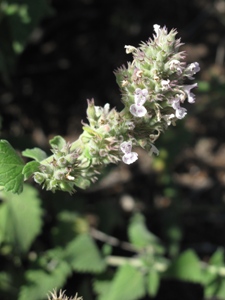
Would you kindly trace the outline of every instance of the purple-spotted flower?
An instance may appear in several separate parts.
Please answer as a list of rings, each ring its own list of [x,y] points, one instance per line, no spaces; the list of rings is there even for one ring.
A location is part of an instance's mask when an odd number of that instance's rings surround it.
[[[198,72],[200,71],[199,63],[198,62],[194,62],[190,64],[186,69],[186,76],[190,79],[194,79],[193,75],[194,75]]]
[[[184,118],[187,113],[187,110],[184,108],[180,106],[180,98],[178,94],[177,96],[169,100],[169,102],[172,106],[175,111],[175,115],[177,119],[181,119]]]
[[[162,80],[161,82],[162,90],[167,90],[171,88],[170,85],[170,80],[169,79],[167,80]]]
[[[146,108],[142,105],[146,102],[148,95],[148,91],[149,90],[145,89],[136,88],[135,92],[135,96],[134,98],[135,104],[133,104],[130,106],[130,110],[131,114],[135,116],[136,117],[144,117],[147,112]]]
[[[175,72],[179,75],[181,75],[183,71],[181,62],[179,60],[175,59],[174,59],[169,62],[169,66],[170,70],[175,71],[177,71]]]
[[[123,156],[122,158],[123,162],[127,164],[131,164],[137,160],[138,158],[138,154],[135,152],[131,152],[132,148],[132,142],[130,141],[126,142],[123,142],[120,146],[121,151],[125,154]]]

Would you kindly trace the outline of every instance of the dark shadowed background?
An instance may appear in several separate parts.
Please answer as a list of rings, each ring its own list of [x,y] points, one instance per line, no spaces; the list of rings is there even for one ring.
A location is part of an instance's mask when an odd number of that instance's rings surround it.
[[[107,103],[121,110],[120,94],[113,71],[132,58],[124,52],[124,45],[136,46],[153,35],[153,24],[166,25],[168,29],[176,28],[187,52],[189,62],[198,61],[202,69],[197,76],[199,87],[196,92],[196,103],[188,106],[188,113],[184,120],[177,122],[177,126],[170,129],[155,142],[161,153],[156,157],[149,157],[139,149],[140,158],[137,163],[129,167],[121,164],[108,167],[102,179],[87,191],[79,191],[76,195],[66,197],[65,201],[80,199],[79,204],[92,225],[113,236],[126,240],[126,223],[133,209],[145,213],[149,228],[167,244],[171,253],[190,248],[194,249],[202,259],[207,261],[208,257],[220,246],[225,246],[225,108],[224,100],[225,90],[224,58],[225,52],[225,1],[163,0],[153,1],[141,0],[137,1],[125,0],[54,0],[50,2],[52,10],[49,16],[45,17],[31,34],[24,50],[18,57],[15,66],[1,76],[0,95],[0,112],[2,119],[2,138],[8,139],[17,149],[22,150],[27,147],[38,146],[48,150],[48,140],[55,135],[59,134],[72,141],[77,138],[82,131],[81,120],[85,120],[86,116],[87,99],[94,98],[97,106]],[[172,282],[163,284],[156,300],[203,299],[201,286]],[[67,291],[73,291],[73,277],[66,285]],[[77,286],[88,278],[86,275],[80,275]],[[47,217],[46,228],[51,222],[51,216]],[[123,250],[118,249],[114,252],[123,255]],[[41,191],[44,199],[50,197]]]

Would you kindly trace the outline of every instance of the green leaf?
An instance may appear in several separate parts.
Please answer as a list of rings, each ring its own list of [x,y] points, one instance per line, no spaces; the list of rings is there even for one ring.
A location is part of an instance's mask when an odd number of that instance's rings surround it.
[[[41,230],[42,222],[42,210],[40,206],[41,204],[36,191],[33,187],[24,184],[24,191],[21,195],[17,195],[10,193],[2,192],[1,195],[3,202],[0,206],[0,243],[8,244],[11,245],[14,251],[24,253],[29,250],[30,246]]]
[[[220,267],[222,267],[224,264],[224,249],[222,248],[218,248],[213,254],[210,259],[209,262],[210,265],[214,265]]]
[[[93,286],[94,292],[98,295],[98,299],[100,300],[101,299],[106,299],[109,291],[112,284],[111,280],[103,279],[98,280],[94,279]]]
[[[124,265],[120,267],[119,267],[114,278],[112,282],[112,284],[106,298],[104,299],[111,300],[116,300],[120,299],[127,300],[135,300],[141,298],[145,295],[146,292],[145,287],[145,279],[141,271],[140,271],[136,268],[130,265]]]
[[[46,152],[45,152],[39,148],[34,148],[32,149],[27,149],[22,152],[22,155],[26,157],[31,158],[37,161],[37,162],[41,162],[43,160],[47,158],[47,156]]]
[[[1,12],[0,17],[0,34],[1,38],[0,59],[0,72],[4,71],[6,76],[9,81],[8,76],[15,68],[15,64],[18,56],[24,48],[32,31],[36,28],[38,24],[45,16],[50,15],[53,11],[50,6],[46,0],[33,1],[27,0],[16,0],[12,1],[0,1],[0,8]]]
[[[22,171],[22,173],[24,176],[24,180],[26,180],[32,176],[34,172],[38,171],[38,166],[39,168],[40,163],[36,161],[31,161],[27,163],[24,167]]]
[[[4,140],[0,140],[0,186],[3,186],[5,191],[10,191],[14,193],[21,193],[23,189],[23,183],[24,177],[22,173],[22,170],[24,166],[24,162],[9,143],[8,141]]]
[[[221,296],[220,297],[220,299],[225,299],[225,279],[221,276],[219,274],[219,269],[223,267],[224,267],[224,249],[222,248],[218,248],[211,257],[209,261],[209,265],[204,271],[204,276],[203,280],[204,288],[204,293],[205,297]],[[212,267],[216,267],[213,270]]]
[[[153,297],[156,296],[160,285],[160,276],[158,272],[154,270],[150,270],[150,271],[147,277],[147,289],[149,296]]]
[[[71,265],[74,270],[82,272],[98,273],[103,271],[105,269],[106,265],[104,260],[101,256],[100,252],[92,238],[88,235],[86,234],[82,234],[78,236],[73,240],[73,241],[69,243],[65,250],[65,260]]]
[[[199,259],[195,253],[195,252],[191,250],[188,250],[183,253],[176,259],[173,261],[166,273],[167,276],[181,280],[194,282],[201,283],[202,283],[203,278],[204,274],[202,272],[200,263]]]
[[[56,136],[48,142],[50,143],[50,144],[52,148],[56,148],[60,150],[61,150],[66,143],[65,139],[62,139],[64,138],[60,136]]]
[[[143,215],[139,214],[135,214],[131,219],[128,229],[128,234],[130,242],[136,247],[140,249],[142,249],[146,247],[152,247],[152,252],[163,253],[164,251],[163,247],[160,244],[158,237],[157,237],[149,231],[145,224],[145,220]]]
[[[40,269],[38,270],[28,270],[26,273],[27,284],[21,287],[18,300],[26,300],[30,299],[34,300],[47,299],[47,294],[55,288],[60,289],[65,283],[68,277],[71,273],[71,268],[66,262],[62,261],[57,261],[57,264],[52,272],[46,272]]]

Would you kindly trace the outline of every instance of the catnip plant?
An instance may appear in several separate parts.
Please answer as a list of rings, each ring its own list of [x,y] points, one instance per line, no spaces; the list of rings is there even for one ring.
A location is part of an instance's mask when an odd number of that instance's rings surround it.
[[[197,83],[189,84],[194,79],[194,75],[201,69],[196,61],[190,64],[186,64],[186,52],[180,51],[181,41],[176,38],[177,32],[174,28],[170,31],[165,27],[160,27],[157,23],[154,27],[154,35],[146,42],[142,42],[137,48],[126,44],[125,49],[126,53],[132,55],[133,60],[115,71],[116,80],[121,92],[121,100],[124,106],[123,110],[119,112],[114,108],[111,109],[108,103],[103,107],[95,105],[94,99],[87,100],[87,123],[83,122],[83,132],[75,142],[66,142],[62,136],[55,136],[50,142],[52,155],[48,156],[45,152],[38,148],[28,149],[22,152],[23,156],[33,159],[25,164],[21,161],[7,141],[1,141],[0,161],[4,168],[5,172],[11,176],[9,182],[6,177],[0,174],[0,185],[13,192],[21,193],[23,181],[33,176],[35,182],[41,185],[44,189],[54,192],[58,190],[74,193],[77,187],[85,189],[98,179],[98,175],[105,166],[111,163],[116,164],[121,161],[129,165],[135,163],[138,159],[138,153],[134,151],[136,147],[141,147],[151,155],[160,153],[154,143],[159,136],[167,130],[169,126],[176,125],[176,121],[184,118],[187,114],[186,102],[193,104],[195,100],[195,96],[192,90],[197,87]],[[10,152],[7,158],[15,161],[12,172],[12,166],[5,163],[1,156]]]

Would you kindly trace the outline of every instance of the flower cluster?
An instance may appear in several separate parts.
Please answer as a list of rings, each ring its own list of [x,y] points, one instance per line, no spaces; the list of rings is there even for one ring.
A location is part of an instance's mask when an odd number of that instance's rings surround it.
[[[159,25],[154,25],[154,32],[153,39],[149,39],[146,43],[142,42],[138,48],[126,45],[126,53],[131,53],[133,56],[133,60],[127,67],[123,66],[115,72],[117,82],[120,87],[122,96],[122,101],[125,107],[124,112],[124,116],[134,123],[134,128],[131,136],[136,147],[140,146],[152,153],[153,146],[153,142],[159,137],[160,133],[165,131],[171,124],[175,125],[177,119],[183,119],[187,113],[187,109],[184,104],[185,100],[189,103],[195,103],[195,98],[192,89],[197,87],[197,83],[191,84],[186,84],[186,80],[193,80],[195,75],[200,69],[199,65],[196,61],[188,65],[185,60],[187,54],[183,51],[179,51],[181,44],[180,39],[175,38],[177,33],[174,29],[169,32],[166,27],[161,28]]]
[[[87,117],[88,123],[83,122],[83,131],[78,140],[69,145],[64,142],[58,144],[53,142],[53,155],[41,162],[40,170],[34,174],[35,181],[43,185],[46,189],[55,190],[59,189],[74,192],[74,185],[86,189],[97,177],[103,167],[110,163],[117,163],[121,160],[126,164],[133,164],[138,158],[138,154],[132,151],[132,147],[141,147],[149,153],[158,155],[158,150],[154,144],[156,140],[171,124],[175,125],[177,119],[182,119],[187,115],[186,101],[191,104],[195,102],[195,96],[192,90],[197,87],[197,83],[188,84],[188,80],[193,80],[195,74],[201,70],[197,61],[187,65],[185,51],[179,51],[181,44],[180,39],[176,39],[177,32],[173,28],[169,33],[165,25],[162,29],[159,25],[154,25],[154,31],[153,38],[141,43],[137,48],[133,46],[125,46],[126,52],[132,54],[133,61],[115,71],[116,79],[121,91],[124,108],[121,112],[117,112],[115,108],[111,109],[108,103],[103,107],[95,106],[94,100],[88,100]]]

